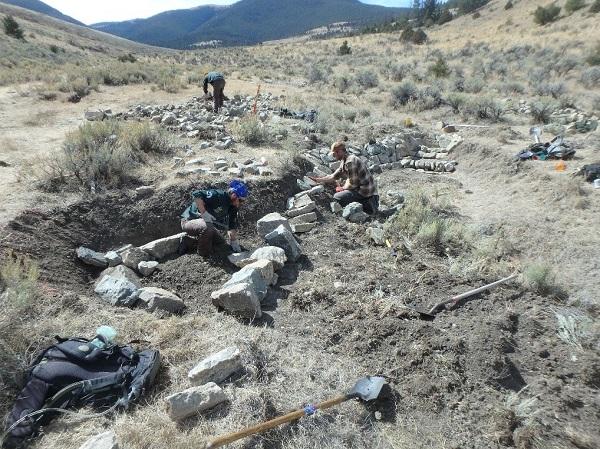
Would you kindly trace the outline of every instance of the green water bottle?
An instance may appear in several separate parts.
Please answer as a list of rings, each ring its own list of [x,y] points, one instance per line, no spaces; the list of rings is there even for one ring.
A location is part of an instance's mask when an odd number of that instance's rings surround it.
[[[104,349],[107,344],[112,344],[117,334],[116,330],[110,326],[103,325],[98,327],[96,331],[96,338],[93,339],[90,344],[100,349]],[[104,338],[98,338],[99,336]]]

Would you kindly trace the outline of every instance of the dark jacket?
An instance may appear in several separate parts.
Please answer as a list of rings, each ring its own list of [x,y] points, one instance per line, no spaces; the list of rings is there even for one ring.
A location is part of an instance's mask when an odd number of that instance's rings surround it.
[[[209,72],[205,77],[203,83],[203,88],[205,93],[207,92],[209,83],[212,85],[213,82],[217,80],[224,80],[224,75],[219,72]]]
[[[218,223],[214,223],[215,227],[229,230],[238,229],[238,222],[237,218],[238,210],[232,203],[228,192],[221,190],[212,189],[208,190],[200,190],[192,192],[192,204],[182,213],[181,218],[185,220],[190,220],[202,218],[195,202],[196,198],[201,198],[204,202],[207,211],[217,219]]]

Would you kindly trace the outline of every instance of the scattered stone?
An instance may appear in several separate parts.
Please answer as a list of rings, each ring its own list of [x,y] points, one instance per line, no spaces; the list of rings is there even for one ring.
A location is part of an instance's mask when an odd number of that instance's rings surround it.
[[[114,267],[120,265],[122,262],[122,258],[118,252],[114,251],[110,251],[105,254],[105,257],[109,267]]]
[[[140,262],[148,261],[152,260],[152,256],[140,248],[133,247],[125,251],[122,255],[124,265],[132,269],[137,270],[138,266]]]
[[[109,268],[101,273],[100,279],[96,286],[94,291],[103,299],[113,305],[120,306],[132,306],[137,300],[137,294],[141,286],[139,279],[133,271],[124,265],[120,265],[114,268]]]
[[[173,163],[171,167],[173,169],[185,166],[185,162],[183,158],[179,157],[173,157]]]
[[[141,186],[136,188],[135,190],[137,197],[145,197],[150,196],[154,193],[155,189],[155,186],[150,185],[148,186]]]
[[[314,212],[313,212],[306,214],[297,216],[292,218],[289,222],[291,225],[296,224],[309,223],[316,222],[317,220],[317,214]]]
[[[265,238],[270,245],[282,248],[285,252],[286,256],[289,261],[294,262],[302,255],[301,249],[293,235],[288,229],[281,225],[272,232],[266,235]]]
[[[222,389],[216,383],[211,382],[204,385],[193,387],[167,397],[166,402],[167,413],[172,420],[179,421],[195,414],[213,408],[228,399]]]
[[[366,229],[366,233],[367,237],[371,239],[376,245],[383,246],[385,245],[384,231],[382,228],[370,227]]]
[[[102,433],[88,439],[79,449],[119,449],[119,446],[116,437],[115,433],[111,431],[106,432]]]
[[[156,310],[161,310],[173,313],[178,313],[182,311],[185,306],[182,300],[176,295],[164,289],[155,287],[144,287],[139,290],[138,294],[140,306],[152,312]]]
[[[272,261],[274,265],[274,269],[277,270],[282,269],[288,259],[283,249],[275,246],[267,246],[265,247],[259,248],[252,253],[250,257],[251,260],[259,260],[263,259]]]
[[[213,168],[218,169],[224,168],[229,166],[229,163],[225,160],[218,160],[213,162]]]
[[[229,347],[206,358],[198,363],[188,374],[188,378],[192,385],[202,385],[210,382],[219,383],[223,381],[235,373],[243,368],[241,361],[240,352],[238,348],[234,347]]]
[[[291,217],[295,217],[301,215],[309,213],[316,209],[316,203],[307,195],[305,195],[292,202],[292,207],[287,211],[287,215]]]
[[[295,234],[307,232],[313,229],[317,224],[317,223],[312,222],[314,223],[303,223],[293,224],[291,225],[292,231]]]
[[[341,205],[336,201],[330,203],[330,207],[332,212],[337,214],[338,213],[342,212],[343,209]]]
[[[199,158],[196,158],[185,162],[186,167],[187,166],[200,165],[204,164],[204,163],[203,159]]]
[[[325,189],[323,185],[318,185],[313,187],[312,187],[308,193],[311,194],[319,194],[324,192],[325,190]]]
[[[354,202],[347,205],[344,209],[342,214],[345,219],[351,222],[356,223],[362,223],[366,221],[369,217],[363,210],[363,205],[357,202]]]
[[[116,250],[117,253],[122,256],[126,251],[134,247],[133,246],[132,244],[128,244]]]
[[[273,174],[273,172],[270,168],[266,167],[259,166],[258,169],[259,175],[264,176],[269,176]]]
[[[335,281],[337,282],[334,282],[334,288],[337,290],[339,290],[343,288],[344,286],[345,285],[341,282],[339,281]]]
[[[146,262],[141,262],[138,264],[137,271],[145,277],[150,276],[155,271],[159,264],[158,262],[154,261],[144,261]]]
[[[169,256],[176,254],[181,240],[186,234],[185,231],[181,233],[177,234],[167,237],[150,242],[140,247],[141,250],[147,253],[156,259],[163,259]]]
[[[288,219],[276,212],[266,215],[257,221],[257,230],[259,235],[263,238],[278,227],[282,225],[287,229],[291,231],[291,228],[289,224]]]
[[[404,202],[405,198],[403,192],[402,192],[395,190],[390,190],[386,192],[387,199],[388,198],[392,204],[399,204]]]
[[[213,305],[220,307],[232,314],[253,319],[262,317],[262,313],[260,305],[260,301],[254,289],[248,284],[236,284],[221,289],[212,293],[211,296]]]
[[[104,254],[99,253],[88,248],[83,247],[79,247],[76,251],[77,257],[83,262],[89,265],[104,268],[108,267],[108,262]]]
[[[230,262],[240,268],[242,268],[247,265],[255,261],[255,260],[251,258],[250,253],[251,252],[243,252],[239,253],[234,253],[229,255],[228,258],[229,262]]]

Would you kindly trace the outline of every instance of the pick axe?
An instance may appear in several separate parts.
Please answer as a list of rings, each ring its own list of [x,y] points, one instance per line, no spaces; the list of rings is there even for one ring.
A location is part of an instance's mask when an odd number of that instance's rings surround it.
[[[376,377],[368,376],[358,380],[352,389],[347,393],[338,397],[327,400],[317,404],[311,404],[297,410],[257,425],[245,429],[240,431],[215,438],[206,444],[205,449],[211,449],[221,447],[245,437],[256,434],[261,433],[286,423],[297,420],[305,416],[313,415],[318,410],[326,409],[335,406],[352,399],[360,399],[364,401],[370,401],[376,399],[379,395],[381,389],[385,382],[384,377]]]

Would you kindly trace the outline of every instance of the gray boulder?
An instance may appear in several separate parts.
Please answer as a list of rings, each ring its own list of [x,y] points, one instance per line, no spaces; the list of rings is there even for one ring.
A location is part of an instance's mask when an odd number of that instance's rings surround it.
[[[267,260],[272,261],[274,266],[274,270],[282,269],[288,259],[283,249],[275,246],[267,246],[265,247],[259,248],[253,252],[250,256],[250,260],[259,260],[263,259]]]
[[[257,230],[259,235],[263,238],[268,234],[277,228],[282,225],[286,228],[291,231],[291,228],[288,222],[288,219],[276,212],[268,214],[257,221]]]
[[[122,255],[124,265],[132,269],[137,270],[138,266],[140,262],[149,261],[153,258],[146,252],[140,248],[134,247],[126,251]]]
[[[109,267],[114,267],[120,265],[122,262],[122,258],[120,254],[115,251],[110,251],[105,254],[105,257]]]
[[[349,204],[344,208],[343,213],[343,217],[347,220],[354,223],[364,223],[370,216],[364,212],[362,204],[354,202]]]
[[[312,223],[317,221],[317,216],[315,212],[312,212],[307,214],[301,215],[294,217],[290,220],[290,225],[295,225],[305,223]]]
[[[250,253],[251,252],[242,252],[240,253],[235,253],[231,254],[228,256],[228,260],[233,264],[240,268],[242,268],[247,265],[255,261],[251,258]]]
[[[143,245],[140,249],[149,254],[156,259],[163,259],[169,256],[176,254],[181,240],[187,233],[183,232],[174,235],[156,240]]]
[[[213,408],[228,399],[222,389],[216,383],[211,382],[204,385],[193,387],[178,393],[171,395],[166,398],[166,407],[168,415],[172,420],[177,421],[184,419],[195,414]]]
[[[245,266],[241,270],[257,270],[260,274],[264,282],[268,285],[272,285],[275,277],[274,268],[274,263],[270,260],[265,259],[261,259]]]
[[[330,207],[332,212],[334,213],[338,213],[342,212],[343,209],[341,205],[336,201],[330,203]]]
[[[311,223],[303,223],[293,224],[291,225],[292,229],[292,232],[296,234],[303,233],[307,232],[313,229],[317,225],[316,221]]]
[[[104,254],[99,253],[88,248],[83,247],[79,247],[76,251],[78,258],[83,262],[89,265],[104,268],[108,267],[108,262]]]
[[[145,277],[150,276],[155,271],[159,264],[158,262],[154,261],[148,261],[146,262],[140,262],[138,265],[137,271],[142,275]]]
[[[188,378],[192,385],[202,385],[209,382],[220,383],[242,368],[240,353],[239,349],[235,347],[229,347],[206,358],[198,363],[188,374]]]
[[[385,244],[384,231],[382,228],[369,227],[368,229],[367,227],[366,233],[367,237],[371,239],[376,245],[382,246]]]
[[[160,310],[166,311],[172,313],[179,313],[185,306],[182,300],[176,295],[164,289],[153,287],[144,287],[139,290],[138,295],[139,301],[138,305],[151,311]]]
[[[268,291],[268,287],[261,274],[261,271],[257,269],[244,267],[239,271],[233,274],[229,281],[226,282],[223,287],[229,287],[238,284],[248,284],[255,292],[259,300],[262,300],[266,295]]]
[[[262,315],[260,301],[253,287],[249,284],[242,283],[229,286],[214,292],[211,295],[213,305],[220,307],[232,314],[248,318],[260,318]]]
[[[301,248],[291,232],[283,226],[280,226],[272,232],[266,235],[265,238],[270,245],[279,247],[283,249],[288,260],[294,262],[302,255]]]
[[[133,271],[125,266],[121,265],[114,268],[109,268],[102,273],[94,291],[104,300],[113,305],[122,306],[132,306],[137,300],[137,294],[141,286],[139,279]]]

